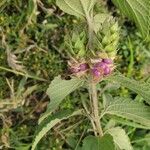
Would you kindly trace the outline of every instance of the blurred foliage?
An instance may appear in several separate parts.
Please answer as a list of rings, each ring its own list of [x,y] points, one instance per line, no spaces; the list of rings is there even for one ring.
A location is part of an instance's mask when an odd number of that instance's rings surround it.
[[[61,12],[56,6],[54,0],[36,0],[38,1],[30,0],[1,0],[0,3],[0,119],[0,149],[28,150],[32,142],[33,136],[35,132],[35,127],[40,114],[44,112],[49,100],[45,92],[51,80],[57,75],[65,73],[67,64],[66,62],[67,58],[62,44],[64,36],[67,31],[67,28],[73,28],[72,24],[78,25],[78,21],[68,15]],[[119,12],[115,10],[112,4],[108,3],[109,7],[118,18],[122,24],[120,44],[118,50],[118,57],[116,60],[117,69],[124,74],[130,77],[132,77],[139,79],[145,78],[150,72],[150,45],[142,40],[141,36],[133,24],[121,16]],[[83,139],[85,136],[85,131],[91,132],[90,129],[90,123],[84,118],[75,117],[67,122],[64,121],[52,130],[40,143],[38,149],[43,150],[47,149],[52,150],[66,149],[69,147],[75,148],[77,144],[81,144],[81,142],[76,139]],[[135,128],[124,125],[124,126],[133,143],[136,150],[150,150],[150,137],[147,130],[139,130]],[[86,97],[84,89],[82,93],[77,92],[66,98],[66,101],[62,103],[61,108],[64,109],[71,109],[76,106],[80,107],[79,98],[80,100],[80,95]],[[130,92],[126,89],[121,89],[120,95],[126,96]],[[109,122],[109,118],[103,121],[104,126]],[[32,86],[37,86],[36,90],[30,91]],[[35,77],[39,77],[47,81],[42,81]],[[8,102],[5,106],[2,105],[3,102]],[[8,109],[7,111],[3,111],[4,107]],[[24,97],[23,97],[26,91],[28,94]],[[11,102],[15,102],[15,106]],[[21,102],[17,103],[18,99]],[[83,125],[81,126],[81,121]]]

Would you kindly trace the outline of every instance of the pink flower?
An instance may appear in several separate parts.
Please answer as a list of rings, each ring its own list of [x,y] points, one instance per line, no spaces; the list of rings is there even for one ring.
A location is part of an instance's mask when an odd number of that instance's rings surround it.
[[[104,70],[104,75],[107,75],[111,73],[111,71],[110,67],[106,67]]]
[[[84,63],[85,64],[81,64],[79,67],[79,69],[80,71],[84,71],[88,69],[89,68],[88,64]]]
[[[100,77],[101,74],[99,70],[95,68],[92,69],[92,74],[96,77]]]

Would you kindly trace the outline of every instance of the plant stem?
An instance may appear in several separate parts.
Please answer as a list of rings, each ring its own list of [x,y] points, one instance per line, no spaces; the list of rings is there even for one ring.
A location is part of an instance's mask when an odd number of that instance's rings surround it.
[[[100,121],[99,112],[99,108],[97,94],[96,83],[94,83],[93,78],[90,82],[90,88],[89,92],[90,98],[92,102],[92,107],[91,105],[93,117],[92,118],[95,125],[97,134],[94,135],[97,135],[98,133],[99,137],[102,137],[103,135],[103,133]],[[88,50],[92,51],[93,47],[93,33],[94,35],[93,26],[93,14],[89,15],[87,13],[86,17],[88,26],[88,42],[87,46]]]
[[[87,46],[89,50],[92,50],[93,44],[92,45],[93,35],[93,22],[92,18],[88,17],[87,16],[88,28],[88,42]]]
[[[99,112],[99,108],[97,95],[96,82],[95,84],[92,80],[90,84],[91,84],[90,90],[91,90],[90,94],[91,92],[91,96],[93,105],[93,112],[94,120],[98,135],[101,137],[103,136],[103,133],[100,121]]]

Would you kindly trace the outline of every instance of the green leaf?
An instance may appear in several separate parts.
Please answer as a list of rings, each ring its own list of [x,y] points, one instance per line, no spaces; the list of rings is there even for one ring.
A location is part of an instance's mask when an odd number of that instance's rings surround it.
[[[148,37],[150,34],[150,10],[149,12],[150,8],[150,1],[148,0],[112,0],[115,5],[119,8],[121,12],[135,22],[137,26],[140,30],[144,38]]]
[[[91,136],[86,137],[83,141],[83,143],[82,150],[115,150],[115,148],[112,136],[108,134],[105,134],[102,138]]]
[[[50,102],[47,108],[47,110],[40,119],[39,122],[41,122],[43,120],[55,110],[59,105],[65,97],[75,90],[81,86],[82,86],[84,81],[80,79],[76,78],[72,78],[71,80],[62,80],[60,76],[59,76],[55,78],[52,82],[47,90],[47,93],[50,98]]]
[[[56,3],[59,8],[65,12],[71,15],[72,15],[82,18],[86,17],[88,14],[89,16],[89,14],[93,7],[96,1],[97,0],[57,0]]]
[[[82,115],[82,110],[79,110],[74,112],[70,111],[62,111],[52,116],[47,117],[38,127],[36,135],[34,141],[32,145],[32,149],[30,150],[34,150],[39,142],[47,132],[57,124],[61,122],[61,121],[69,118],[76,115]]]
[[[106,131],[106,133],[108,133],[112,136],[114,141],[118,147],[122,150],[133,150],[132,145],[131,145],[129,137],[127,135],[123,129],[119,127],[114,127],[116,128],[112,128]]]
[[[102,114],[101,118],[104,114],[109,114],[114,115],[125,118],[146,126],[149,127],[150,127],[150,107],[146,106],[142,103],[137,102],[129,99],[128,98],[124,98],[118,97],[114,99],[113,102],[112,102],[107,106],[105,108],[102,113]]]
[[[126,120],[123,118],[115,116],[111,116],[111,119],[117,123],[129,126],[136,128],[146,129],[150,129],[150,126],[146,126],[139,124],[135,122],[131,122],[130,120]]]
[[[147,83],[138,81],[131,79],[128,78],[123,76],[124,75],[113,75],[115,76],[111,76],[111,77],[107,79],[117,83],[121,84],[120,85],[130,89],[131,90],[135,92],[144,98],[145,101],[149,104],[150,104],[150,83]]]

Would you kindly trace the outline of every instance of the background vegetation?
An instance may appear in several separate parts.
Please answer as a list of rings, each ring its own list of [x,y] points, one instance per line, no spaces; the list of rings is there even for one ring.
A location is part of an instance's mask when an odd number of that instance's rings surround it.
[[[54,0],[37,0],[37,3],[33,0],[1,0],[0,5],[0,149],[28,150],[31,145],[39,117],[45,110],[49,100],[45,92],[53,77],[60,74],[65,75],[67,71],[67,56],[63,48],[63,39],[68,28],[71,29],[73,24],[78,25],[78,21],[73,17],[64,13],[56,7]],[[138,80],[146,78],[150,72],[150,44],[145,42],[142,38],[134,23],[125,18],[113,4],[112,4],[110,0],[103,2],[116,18],[117,17],[121,26],[121,35],[120,44],[118,50],[118,56],[116,60],[117,69],[128,77],[132,77]],[[39,150],[58,150],[70,148],[80,144],[80,140],[85,136],[85,130],[89,129],[90,123],[84,119],[79,117],[77,117],[66,122],[64,121],[51,130],[43,139],[40,143],[38,147]],[[133,145],[136,150],[150,150],[150,135],[148,130],[142,129],[138,129],[126,125],[122,125],[129,136]],[[76,92],[67,97],[60,107],[63,109],[71,109],[77,106],[80,107],[78,95],[86,96],[84,92],[80,93]],[[119,92],[113,93],[127,97],[130,93],[133,97],[136,96],[123,87]],[[120,123],[119,119],[110,124]],[[108,120],[104,120],[104,122],[108,122]]]

